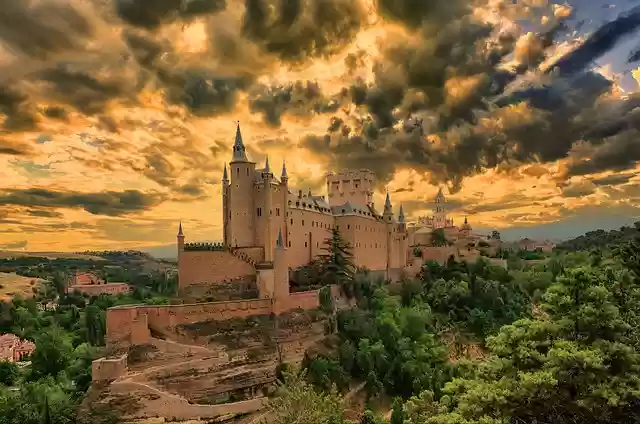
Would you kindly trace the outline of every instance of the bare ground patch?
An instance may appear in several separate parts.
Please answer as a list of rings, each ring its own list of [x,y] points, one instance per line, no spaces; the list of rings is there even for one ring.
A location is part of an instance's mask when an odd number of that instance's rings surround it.
[[[14,273],[6,273],[0,272],[0,300],[5,301],[9,301],[16,295],[20,295],[26,298],[33,296],[33,289],[38,287],[38,285],[43,281],[37,278],[20,276]]]

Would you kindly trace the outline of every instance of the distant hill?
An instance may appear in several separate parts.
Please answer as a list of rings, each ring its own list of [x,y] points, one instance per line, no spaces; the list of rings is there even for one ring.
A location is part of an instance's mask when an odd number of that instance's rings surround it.
[[[606,231],[601,229],[588,232],[580,236],[563,242],[556,245],[557,250],[571,251],[586,250],[594,248],[601,248],[627,241],[640,237],[640,221],[636,221],[633,226],[624,226],[617,230]]]

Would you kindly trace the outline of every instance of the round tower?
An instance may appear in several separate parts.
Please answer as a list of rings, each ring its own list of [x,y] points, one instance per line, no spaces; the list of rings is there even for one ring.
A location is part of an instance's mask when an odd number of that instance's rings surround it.
[[[223,243],[228,246],[229,244],[229,222],[230,218],[229,207],[229,189],[230,187],[227,169],[227,165],[225,162],[224,167],[222,182],[221,186],[222,198],[222,212],[223,234]]]
[[[254,228],[254,185],[255,163],[248,160],[242,137],[239,123],[238,122],[233,150],[233,156],[230,164],[230,179],[229,188],[227,192],[228,212],[228,227],[227,244],[231,247],[249,247],[255,245]]]

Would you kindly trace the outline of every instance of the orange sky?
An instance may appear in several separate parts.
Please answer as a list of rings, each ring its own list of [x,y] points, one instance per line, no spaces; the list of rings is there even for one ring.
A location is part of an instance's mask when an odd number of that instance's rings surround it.
[[[220,178],[223,164],[230,160],[236,120],[240,121],[250,158],[262,164],[266,155],[278,171],[285,159],[293,187],[323,194],[324,172],[341,167],[370,165],[381,180],[375,203],[380,203],[386,185],[396,208],[403,204],[410,218],[429,213],[438,185],[447,186],[453,219],[459,223],[467,214],[472,225],[486,229],[531,228],[532,238],[540,225],[578,218],[583,214],[619,217],[621,224],[639,215],[638,162],[614,163],[622,148],[637,156],[636,148],[619,140],[629,134],[595,140],[585,129],[588,140],[568,130],[553,141],[558,123],[546,124],[555,114],[570,110],[567,120],[582,130],[594,120],[619,119],[618,107],[634,94],[619,88],[605,67],[594,70],[612,85],[585,104],[574,86],[566,96],[574,105],[551,113],[526,100],[503,105],[487,92],[495,71],[513,72],[519,66],[529,67],[516,78],[519,85],[569,84],[544,70],[585,42],[585,34],[545,43],[541,33],[571,15],[571,6],[555,7],[540,1],[521,2],[517,10],[506,1],[481,1],[469,9],[460,1],[443,2],[416,22],[421,11],[409,12],[372,1],[304,0],[292,26],[277,24],[287,14],[275,7],[265,29],[256,23],[249,31],[244,2],[232,2],[223,10],[216,10],[215,0],[201,0],[212,9],[206,13],[171,10],[168,0],[159,1],[154,10],[114,8],[112,0],[49,1],[11,5],[28,20],[0,32],[0,248],[33,251],[138,248],[173,243],[180,218],[190,240],[215,240],[221,236]],[[469,55],[457,57],[459,51],[485,52],[503,42],[506,33],[515,40],[498,65],[476,65]],[[409,111],[423,120],[423,134],[403,134],[403,122]],[[480,36],[466,34],[470,22],[491,27]],[[539,32],[515,24],[525,16]],[[365,102],[357,102],[355,86],[367,93]],[[343,123],[337,132],[327,131],[339,118]],[[516,83],[503,91],[503,96],[518,90]],[[381,124],[388,108],[391,125]],[[567,140],[565,151],[555,150]],[[369,137],[371,127],[380,135]]]

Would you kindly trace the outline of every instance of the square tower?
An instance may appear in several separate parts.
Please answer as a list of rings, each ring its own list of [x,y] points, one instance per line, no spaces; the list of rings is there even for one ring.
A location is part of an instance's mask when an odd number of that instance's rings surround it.
[[[372,204],[373,192],[375,184],[375,178],[373,172],[367,169],[362,169],[358,171],[341,171],[338,173],[328,172],[326,176],[327,192],[330,206],[334,206],[341,205],[347,202],[364,206]]]

